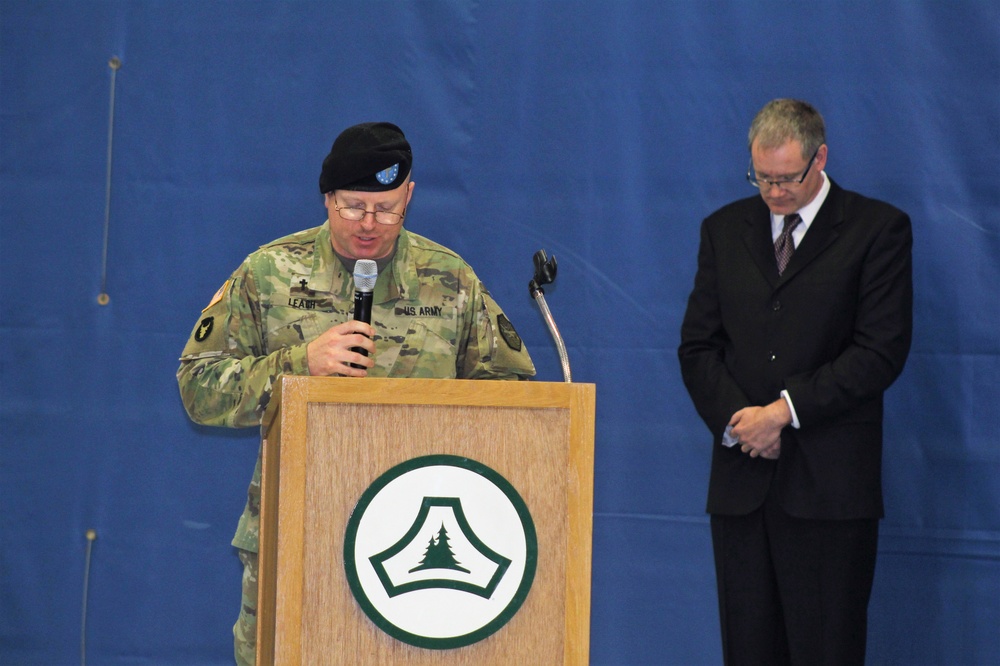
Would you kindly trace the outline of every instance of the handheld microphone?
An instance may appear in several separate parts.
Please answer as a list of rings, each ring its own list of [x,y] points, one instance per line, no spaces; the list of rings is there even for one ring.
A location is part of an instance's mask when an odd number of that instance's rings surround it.
[[[371,315],[374,286],[377,280],[378,271],[376,262],[372,260],[356,260],[353,276],[355,283],[354,308],[353,319],[371,324]],[[368,357],[367,350],[360,348],[353,348],[351,350]],[[363,367],[356,364],[350,364],[354,367]]]

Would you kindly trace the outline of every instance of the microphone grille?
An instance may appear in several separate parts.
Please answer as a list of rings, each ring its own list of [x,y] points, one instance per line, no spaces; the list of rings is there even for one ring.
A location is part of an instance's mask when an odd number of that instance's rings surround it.
[[[372,292],[377,279],[378,271],[376,262],[372,260],[357,260],[355,264],[354,273],[353,272],[356,290],[363,292]]]

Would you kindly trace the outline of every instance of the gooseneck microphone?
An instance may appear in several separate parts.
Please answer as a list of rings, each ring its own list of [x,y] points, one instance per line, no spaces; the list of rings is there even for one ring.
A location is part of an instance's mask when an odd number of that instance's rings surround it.
[[[376,262],[372,260],[356,260],[353,276],[355,284],[354,307],[353,319],[371,324],[371,315],[374,286],[377,280],[378,271]],[[362,348],[355,347],[351,350],[368,357],[368,351]],[[356,364],[350,364],[354,367],[359,368],[364,367]]]
[[[562,367],[565,382],[571,382],[571,372],[565,344],[546,302],[542,285],[553,283],[557,272],[557,264],[555,256],[548,258],[543,248],[534,254],[533,258],[535,273],[533,278],[529,283],[529,293],[539,306],[551,334],[556,344]]]

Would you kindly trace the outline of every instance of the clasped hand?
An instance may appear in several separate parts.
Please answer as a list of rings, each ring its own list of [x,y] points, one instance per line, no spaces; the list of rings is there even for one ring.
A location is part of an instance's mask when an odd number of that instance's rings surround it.
[[[791,413],[783,397],[770,404],[762,407],[747,407],[736,412],[728,423],[733,426],[732,435],[737,437],[741,451],[753,457],[762,457],[766,459],[777,459],[780,454],[781,441],[780,436],[782,429],[791,422]]]
[[[375,332],[370,325],[361,321],[350,320],[330,328],[307,345],[307,361],[310,374],[314,376],[337,375],[356,377],[366,377],[368,369],[374,366],[375,345],[372,338]],[[352,349],[361,348],[368,351],[369,356],[365,356]],[[350,364],[362,366],[357,368]]]

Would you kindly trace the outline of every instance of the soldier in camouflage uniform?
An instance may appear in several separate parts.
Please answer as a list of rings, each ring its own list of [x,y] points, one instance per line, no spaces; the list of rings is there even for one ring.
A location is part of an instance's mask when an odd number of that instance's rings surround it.
[[[320,184],[328,214],[326,224],[276,240],[251,254],[227,281],[203,311],[183,351],[177,376],[183,403],[190,417],[200,424],[234,427],[258,426],[280,374],[485,379],[526,379],[534,374],[534,366],[518,334],[471,269],[457,254],[403,228],[403,219],[415,185],[409,178],[412,159],[409,143],[395,124],[367,123],[346,129],[337,139],[323,165]],[[259,454],[248,492],[248,500],[233,540],[244,566],[242,608],[233,632],[237,664],[253,664],[255,655],[261,460]],[[379,275],[374,288],[371,325],[352,319],[354,262],[359,259],[376,260]]]

